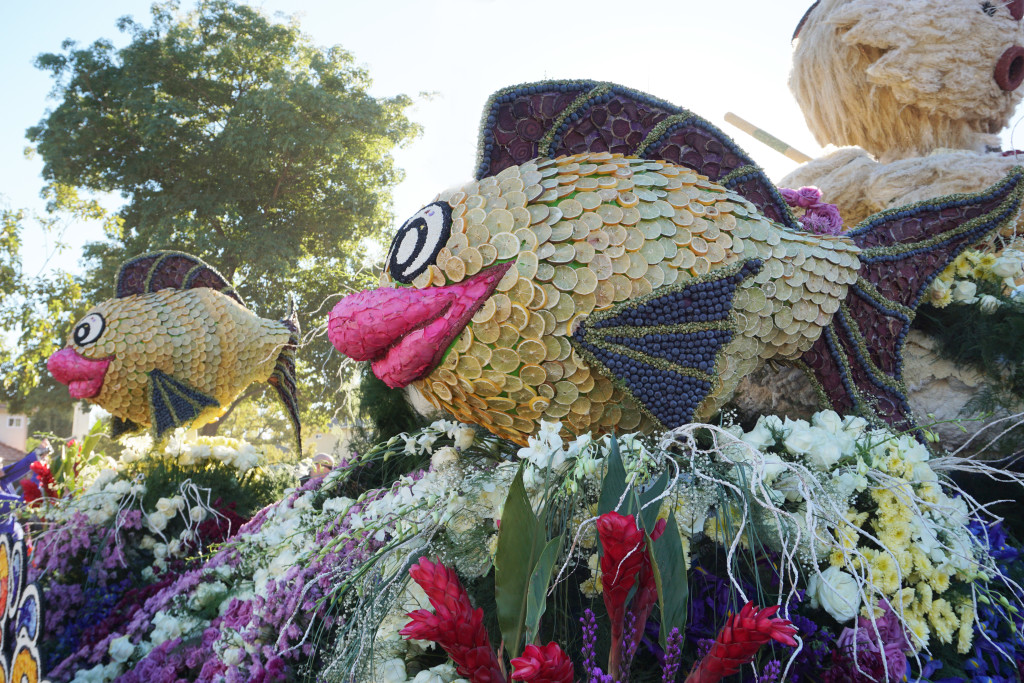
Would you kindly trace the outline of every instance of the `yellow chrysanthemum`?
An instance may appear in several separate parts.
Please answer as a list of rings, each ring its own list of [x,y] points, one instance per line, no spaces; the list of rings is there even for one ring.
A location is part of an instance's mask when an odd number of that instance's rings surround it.
[[[948,601],[942,598],[933,600],[931,609],[928,614],[928,619],[932,627],[933,634],[944,644],[951,644],[954,630],[960,626],[960,621],[957,617]]]
[[[930,575],[929,580],[930,585],[932,586],[936,593],[944,593],[950,587],[950,576],[946,571],[936,570]]]
[[[916,586],[917,603],[913,609],[923,615],[931,611],[933,606],[933,592],[931,586],[924,582],[920,582]]]
[[[904,622],[910,632],[911,637],[910,640],[916,650],[921,650],[927,643],[930,634],[930,630],[926,620],[922,617],[912,613],[905,615]]]
[[[965,654],[970,650],[973,639],[973,627],[975,615],[973,607],[970,603],[964,603],[959,606],[958,611],[960,621],[960,625],[958,633],[957,650],[960,654]]]
[[[871,579],[875,586],[885,594],[890,595],[894,594],[900,588],[900,576],[896,561],[889,553],[881,552],[875,557],[871,567]]]
[[[884,530],[880,532],[879,539],[887,548],[895,552],[902,550],[910,545],[911,537],[911,530],[909,524],[902,520],[899,520],[885,526]]]
[[[905,612],[909,612],[916,597],[916,593],[914,587],[906,587],[901,589],[894,595],[890,601],[893,609],[898,613],[901,611]]]

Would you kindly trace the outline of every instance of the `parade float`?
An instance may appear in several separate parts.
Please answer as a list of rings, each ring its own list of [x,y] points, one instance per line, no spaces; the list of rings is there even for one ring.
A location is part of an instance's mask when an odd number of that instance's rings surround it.
[[[302,353],[296,320],[272,321],[253,316],[212,265],[176,251],[139,255],[120,270],[115,297],[87,312],[49,366],[73,394],[105,407],[129,436],[119,463],[91,457],[80,446],[35,469],[20,516],[33,545],[25,580],[41,598],[40,676],[52,681],[559,681],[1017,681],[1024,652],[1020,549],[987,503],[961,490],[951,477],[965,472],[1020,486],[1020,476],[966,456],[985,447],[984,438],[953,455],[912,403],[903,368],[910,327],[944,273],[975,246],[1015,228],[1024,191],[1024,174],[1014,168],[985,187],[882,210],[852,227],[817,189],[779,190],[733,141],[697,115],[653,96],[607,82],[544,81],[502,89],[485,104],[474,179],[438,195],[398,228],[377,288],[344,297],[328,315],[325,332],[341,354],[366,362],[386,385],[416,393],[451,417],[345,456],[335,467],[274,465],[269,454],[238,440],[196,436],[189,428],[216,418],[251,382],[270,382],[295,417],[294,358]],[[804,372],[821,406],[804,420],[767,414],[739,422],[729,403],[766,362]]]

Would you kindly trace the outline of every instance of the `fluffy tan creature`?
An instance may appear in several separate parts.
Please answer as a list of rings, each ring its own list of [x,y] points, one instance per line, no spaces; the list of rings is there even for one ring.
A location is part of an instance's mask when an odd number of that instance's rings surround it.
[[[786,188],[813,184],[822,190],[825,200],[838,205],[847,224],[854,224],[879,210],[952,193],[975,191],[993,184],[1023,159],[1002,156],[997,133],[1006,126],[1022,96],[1020,85],[1024,80],[1024,0],[982,2],[978,0],[821,0],[808,12],[798,32],[790,86],[816,139],[822,144],[850,145],[802,166],[781,181]]]

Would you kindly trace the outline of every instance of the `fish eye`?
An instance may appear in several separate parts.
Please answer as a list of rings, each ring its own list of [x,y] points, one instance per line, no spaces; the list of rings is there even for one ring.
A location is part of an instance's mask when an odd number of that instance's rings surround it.
[[[447,242],[450,235],[451,225],[451,209],[446,202],[435,202],[424,207],[402,225],[393,239],[386,261],[386,268],[397,282],[409,284],[435,262],[437,255]]]
[[[105,329],[105,320],[101,314],[94,313],[87,316],[75,326],[72,336],[76,345],[81,346],[85,346],[93,343],[100,337]]]

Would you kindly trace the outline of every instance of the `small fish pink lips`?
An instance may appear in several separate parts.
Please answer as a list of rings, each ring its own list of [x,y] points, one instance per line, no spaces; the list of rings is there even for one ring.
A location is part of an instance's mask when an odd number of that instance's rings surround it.
[[[507,262],[492,266],[459,283],[440,287],[417,288],[385,288],[360,292],[347,296],[336,305],[329,315],[328,336],[333,345],[342,353],[356,360],[371,361],[374,374],[392,388],[401,388],[429,374],[442,360],[447,350],[479,309],[492,294],[512,263]]]
[[[113,357],[96,360],[85,358],[69,347],[53,353],[47,361],[47,367],[52,376],[59,382],[66,385],[72,398],[81,399],[93,398],[99,394],[102,388],[106,372]]]

